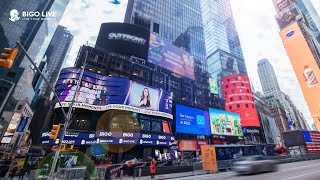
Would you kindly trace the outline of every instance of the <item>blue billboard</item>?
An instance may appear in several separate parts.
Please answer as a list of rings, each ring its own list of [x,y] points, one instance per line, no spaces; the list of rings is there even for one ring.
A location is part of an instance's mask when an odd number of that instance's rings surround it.
[[[77,68],[66,68],[62,70],[56,83],[55,88],[61,102],[71,102],[75,95],[75,102],[84,105],[91,105],[89,109],[96,110],[111,104],[127,105],[120,108],[126,110],[136,106],[135,111],[137,111],[144,114],[155,115],[172,118],[172,105],[173,93],[160,89],[140,84],[125,78],[104,76],[85,70],[79,89],[76,89],[76,85],[80,76],[81,69]],[[115,107],[109,108],[114,109],[120,109]]]
[[[191,134],[202,135],[206,135],[210,136],[210,132],[209,113],[206,111],[184,106],[177,104],[176,107],[176,132],[179,133]]]

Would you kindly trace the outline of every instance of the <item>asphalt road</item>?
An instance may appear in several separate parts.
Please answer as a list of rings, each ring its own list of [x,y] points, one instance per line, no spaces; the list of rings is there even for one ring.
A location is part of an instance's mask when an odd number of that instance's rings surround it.
[[[175,178],[177,180],[195,180],[193,179],[201,180],[212,180],[217,179],[222,180],[226,179],[227,180],[320,180],[320,160],[311,160],[313,161],[308,161],[292,163],[279,165],[279,168],[277,172],[273,172],[260,174],[250,175],[244,175],[240,176],[233,172],[220,173],[216,174],[208,174],[204,175]]]

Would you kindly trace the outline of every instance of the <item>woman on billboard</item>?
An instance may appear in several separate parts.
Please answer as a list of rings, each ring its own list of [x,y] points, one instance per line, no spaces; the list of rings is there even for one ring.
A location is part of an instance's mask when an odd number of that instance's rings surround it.
[[[148,88],[144,88],[143,92],[142,93],[139,105],[141,108],[151,109],[152,108],[150,96],[149,90]]]

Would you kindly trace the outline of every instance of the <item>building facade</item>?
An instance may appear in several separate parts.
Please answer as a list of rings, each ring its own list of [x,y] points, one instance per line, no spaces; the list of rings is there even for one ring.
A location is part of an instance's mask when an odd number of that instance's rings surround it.
[[[39,65],[48,46],[58,24],[69,1],[60,0],[56,1],[52,0],[48,1],[44,0],[37,1],[33,0],[26,3],[22,3],[17,0],[11,1],[5,0],[0,2],[1,12],[1,17],[9,17],[0,19],[0,41],[1,47],[7,47],[14,46],[16,41],[20,41],[30,55],[36,62]],[[30,68],[31,63],[27,60],[24,54],[20,51],[17,56],[13,67],[8,70],[0,70],[0,78],[10,81],[15,83],[15,88],[6,104],[5,110],[13,110],[18,99],[19,100],[27,100],[30,104],[35,94],[35,90],[32,83],[34,76],[34,71]],[[20,12],[20,19],[15,22],[10,21],[10,12],[14,9],[19,12],[26,11],[37,11],[41,12],[46,11],[53,11],[55,15],[54,20],[43,20],[40,18],[37,20],[25,20],[22,14]],[[8,92],[10,87],[5,84],[0,84],[1,92],[1,98],[5,96]]]
[[[262,86],[263,92],[266,96],[272,96],[279,100],[281,104],[284,108],[289,119],[293,120],[299,129],[304,129],[308,128],[305,125],[306,123],[299,115],[300,112],[298,110],[289,96],[281,91],[277,78],[272,65],[271,64],[268,60],[269,59],[263,59],[258,62],[258,72],[261,85]]]

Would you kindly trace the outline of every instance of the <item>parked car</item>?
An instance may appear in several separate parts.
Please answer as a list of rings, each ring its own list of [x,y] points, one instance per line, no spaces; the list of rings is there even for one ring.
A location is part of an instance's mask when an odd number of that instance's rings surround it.
[[[277,161],[271,160],[267,160],[265,156],[259,155],[255,155],[257,156],[251,156],[247,157],[240,161],[234,163],[233,166],[232,170],[238,173],[239,174],[250,174],[254,173],[271,172],[276,171],[278,170],[277,163],[278,165]]]

